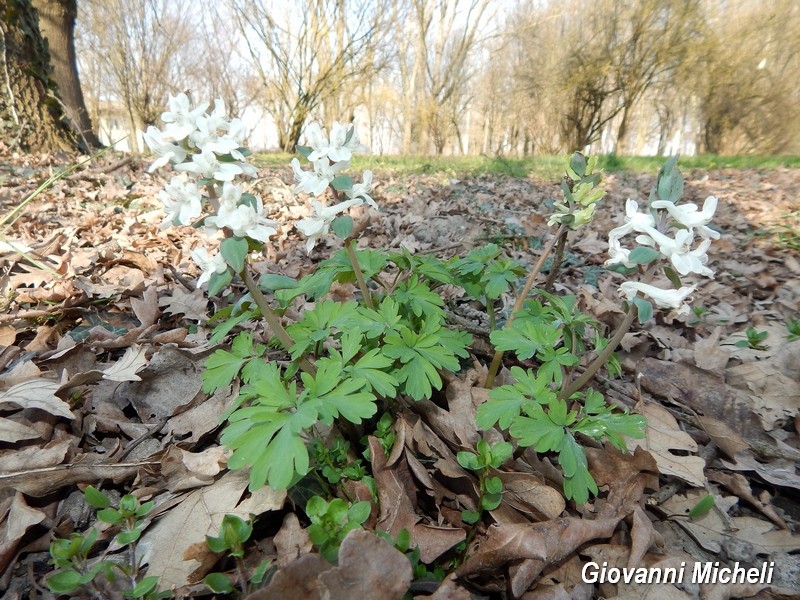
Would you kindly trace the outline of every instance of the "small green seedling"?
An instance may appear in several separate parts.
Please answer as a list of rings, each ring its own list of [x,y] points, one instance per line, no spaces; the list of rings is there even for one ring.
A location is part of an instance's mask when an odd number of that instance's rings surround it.
[[[790,318],[786,325],[788,333],[786,337],[786,341],[792,342],[800,339],[800,318]]]
[[[366,476],[367,472],[362,461],[358,459],[354,459],[349,455],[350,444],[341,438],[337,438],[328,445],[320,439],[314,439],[312,443],[311,452],[318,470],[327,481],[334,486],[343,480],[360,481]]]
[[[317,495],[309,499],[306,508],[306,513],[312,523],[307,529],[312,542],[317,546],[321,555],[330,562],[335,562],[338,558],[339,546],[348,532],[354,529],[360,529],[371,513],[371,504],[365,500],[350,505],[341,499],[336,498],[328,502]]]
[[[484,440],[479,440],[476,446],[477,453],[465,451],[458,452],[456,458],[461,466],[478,474],[479,480],[479,500],[478,505],[479,511],[462,510],[462,520],[469,524],[475,524],[479,519],[483,510],[490,511],[495,509],[501,504],[503,487],[501,478],[490,476],[490,470],[499,468],[513,454],[513,445],[508,442],[501,442],[491,446]]]
[[[747,339],[737,341],[734,345],[739,348],[749,348],[758,351],[765,351],[769,349],[769,346],[761,344],[768,336],[768,331],[759,331],[754,327],[748,327],[745,333]]]
[[[137,582],[130,588],[121,590],[124,597],[145,600],[152,600],[171,597],[170,591],[158,591],[158,576],[139,577],[138,564],[135,557],[135,545],[141,535],[144,525],[142,519],[153,509],[153,502],[140,503],[134,495],[126,494],[121,498],[118,507],[114,507],[109,497],[92,486],[88,486],[83,495],[88,504],[99,510],[97,516],[100,521],[120,528],[114,539],[120,546],[128,548],[129,563],[106,560],[90,561],[89,557],[96,544],[99,532],[94,528],[85,535],[74,533],[67,539],[54,540],[49,547],[53,564],[60,570],[46,579],[46,583],[51,592],[56,594],[73,595],[81,589],[89,589],[96,595],[104,595],[96,580],[101,574],[107,582],[113,585],[117,582]]]
[[[212,552],[219,554],[226,553],[236,561],[240,587],[243,594],[247,594],[251,591],[251,587],[248,583],[256,585],[261,583],[267,570],[270,565],[270,561],[262,561],[249,577],[246,576],[247,570],[244,560],[244,545],[251,537],[253,530],[252,523],[236,515],[228,514],[223,517],[218,536],[206,536],[207,545]],[[231,594],[234,590],[234,585],[231,579],[227,574],[219,572],[211,572],[202,581],[212,592],[222,594]]]

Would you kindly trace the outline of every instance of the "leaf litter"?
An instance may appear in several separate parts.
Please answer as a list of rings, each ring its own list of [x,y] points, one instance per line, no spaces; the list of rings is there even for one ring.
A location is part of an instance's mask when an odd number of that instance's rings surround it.
[[[590,469],[602,493],[580,507],[562,497],[560,473],[547,457],[529,450],[495,470],[505,486],[503,502],[472,532],[460,512],[477,509],[478,481],[455,460],[455,452],[475,446],[475,408],[487,397],[480,385],[487,357],[479,353],[487,325],[454,296],[448,300],[453,319],[476,335],[474,367],[449,380],[441,394],[402,410],[395,421],[395,446],[386,458],[376,437],[369,440],[377,495],[367,527],[394,536],[407,529],[423,563],[447,560],[455,569],[443,578],[417,578],[407,557],[370,531],[352,531],[342,542],[337,566],[314,553],[296,497],[265,488],[249,494],[244,474],[226,469],[227,453],[216,440],[221,417],[239,392],[235,384],[210,396],[202,391],[202,362],[223,340],[212,340],[206,320],[225,306],[194,288],[197,272],[188,254],[207,242],[191,228],[159,229],[162,218],[157,192],[164,183],[136,161],[107,157],[55,184],[39,196],[4,231],[0,336],[0,587],[9,599],[27,597],[48,572],[48,542],[92,526],[73,509],[75,490],[90,484],[156,502],[138,548],[148,572],[181,597],[198,597],[209,591],[199,583],[209,571],[227,568],[204,544],[227,513],[256,518],[258,536],[248,551],[249,562],[274,561],[268,584],[250,597],[389,598],[545,597],[720,598],[799,594],[800,490],[800,341],[787,341],[785,322],[800,315],[800,258],[768,233],[797,217],[800,172],[793,170],[727,170],[687,173],[687,202],[713,194],[721,200],[717,219],[725,235],[710,255],[718,277],[697,289],[692,306],[701,307],[687,322],[659,318],[633,330],[621,345],[622,379],[598,379],[611,399],[648,416],[647,437],[631,442],[627,455],[608,447],[587,448]],[[502,241],[510,255],[529,264],[535,261],[556,182],[493,176],[459,179],[385,173],[377,190],[383,211],[364,211],[369,245],[452,256],[491,241]],[[556,292],[576,294],[582,307],[611,328],[621,317],[611,274],[603,269],[607,235],[627,197],[642,198],[654,183],[651,174],[621,173],[607,176],[609,194],[591,230],[570,244]],[[772,585],[588,584],[580,576],[589,560],[620,567],[691,565],[708,560],[778,565]],[[0,162],[0,209],[7,214],[30,188],[67,158],[60,156],[20,156]],[[309,272],[339,241],[328,239],[308,257],[294,232],[284,228],[256,267],[259,271],[296,277]],[[284,182],[291,180],[288,169],[263,171],[256,187],[274,219],[291,221],[304,211]],[[749,326],[768,332],[766,351],[736,347]],[[685,516],[709,493],[715,498],[714,508],[696,519]],[[371,500],[369,491],[345,486],[352,497]],[[453,548],[466,539],[469,547],[457,556]],[[332,291],[346,298],[352,291],[345,286]],[[483,432],[490,441],[501,441],[498,432]]]

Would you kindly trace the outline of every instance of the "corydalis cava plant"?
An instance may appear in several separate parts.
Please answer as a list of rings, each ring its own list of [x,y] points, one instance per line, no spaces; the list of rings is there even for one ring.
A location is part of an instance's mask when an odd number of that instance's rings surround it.
[[[162,227],[173,225],[192,225],[201,218],[207,234],[233,240],[252,240],[256,245],[265,243],[277,232],[278,223],[266,217],[261,199],[244,191],[243,185],[235,183],[239,179],[254,176],[258,170],[247,162],[248,151],[243,147],[244,127],[239,119],[227,119],[224,102],[217,98],[212,112],[207,112],[208,104],[193,107],[188,96],[182,93],[169,98],[169,110],[162,114],[163,131],[151,125],[144,134],[145,142],[157,157],[150,167],[150,172],[170,163],[180,175],[174,176],[160,195],[166,214]],[[223,241],[223,254],[210,254],[203,247],[192,251],[191,256],[202,271],[196,286],[208,283],[212,292],[218,291],[230,282],[233,270],[241,271],[248,245]]]
[[[311,201],[312,211],[310,216],[297,222],[295,226],[307,239],[307,250],[309,254],[321,237],[327,234],[339,216],[345,214],[351,208],[365,203],[377,209],[377,205],[371,196],[372,182],[372,172],[368,170],[364,171],[361,183],[355,183],[351,177],[343,172],[349,168],[353,152],[367,151],[366,147],[360,144],[354,125],[344,125],[335,121],[328,137],[316,122],[311,124],[304,131],[308,146],[297,146],[298,153],[311,163],[311,170],[306,171],[302,168],[299,160],[295,157],[291,162],[296,184],[295,193],[305,193],[316,197]],[[325,195],[329,190],[333,196],[334,202],[329,204],[316,199]],[[349,234],[348,227],[344,227],[343,231]]]
[[[687,315],[690,310],[687,299],[695,289],[696,285],[683,285],[679,277],[693,274],[713,278],[714,272],[707,266],[708,260],[707,252],[713,240],[719,239],[720,233],[708,226],[714,216],[718,203],[717,197],[710,196],[705,200],[702,209],[691,203],[678,204],[683,195],[683,179],[677,167],[677,156],[668,161],[660,171],[658,181],[649,198],[647,207],[641,212],[637,202],[630,199],[626,201],[624,224],[609,231],[609,258],[605,265],[617,265],[629,271],[650,266],[649,274],[653,276],[660,266],[673,289],[651,285],[649,281],[641,282],[626,281],[620,285],[620,293],[630,301],[639,298],[639,306],[643,307],[641,296],[651,299],[658,307],[675,309],[678,314]],[[634,240],[639,246],[631,248],[623,246],[622,239],[636,233]]]

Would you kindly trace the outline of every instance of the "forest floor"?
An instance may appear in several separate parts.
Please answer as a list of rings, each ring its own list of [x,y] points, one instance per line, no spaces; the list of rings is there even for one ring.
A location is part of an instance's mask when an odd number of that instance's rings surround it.
[[[715,224],[723,233],[708,252],[716,278],[700,281],[689,318],[669,319],[662,314],[627,334],[620,349],[623,377],[597,380],[607,399],[645,414],[651,427],[635,453],[624,454],[599,446],[589,450],[590,468],[601,493],[582,506],[565,500],[552,457],[530,451],[499,469],[505,492],[501,506],[480,521],[462,562],[452,550],[471,529],[457,517],[476,495],[476,479],[455,461],[455,452],[465,448],[457,433],[473,423],[487,357],[476,350],[474,364],[429,401],[418,403],[394,419],[395,446],[387,460],[369,462],[381,498],[396,498],[396,505],[375,507],[366,528],[389,530],[389,524],[405,523],[424,563],[459,569],[414,581],[409,590],[414,597],[635,598],[768,598],[800,594],[800,341],[790,339],[787,323],[800,317],[800,168],[685,170],[685,201],[701,204],[709,194],[720,198]],[[48,551],[53,540],[99,528],[96,555],[114,555],[114,528],[99,522],[79,491],[91,483],[115,499],[129,492],[156,503],[138,546],[147,573],[180,598],[210,593],[200,582],[209,571],[235,571],[204,545],[206,534],[215,535],[223,514],[256,515],[254,534],[245,549],[248,568],[269,559],[269,584],[253,598],[339,598],[395,598],[397,586],[408,588],[406,558],[370,536],[350,536],[336,567],[315,557],[300,498],[267,488],[248,493],[246,473],[226,469],[227,454],[218,442],[221,416],[239,393],[235,385],[210,396],[201,391],[203,362],[214,349],[208,318],[226,304],[195,289],[198,272],[188,254],[209,241],[191,227],[161,229],[160,178],[135,161],[118,155],[104,157],[55,182],[19,211],[14,210],[44,179],[65,166],[66,157],[21,156],[0,161],[0,261],[0,588],[7,598],[53,598],[43,580],[53,569]],[[510,256],[532,266],[546,236],[550,202],[560,197],[558,181],[497,175],[457,177],[439,173],[413,175],[375,171],[377,203],[358,244],[451,257],[491,241],[503,245]],[[605,270],[608,231],[621,223],[626,198],[647,199],[657,173],[609,173],[603,186],[609,191],[589,229],[570,239],[556,293],[577,295],[581,308],[612,328],[623,316],[616,290],[621,276]],[[259,272],[301,277],[342,244],[331,236],[307,255],[303,238],[286,226],[254,266]],[[308,205],[292,194],[291,169],[269,165],[254,185],[274,220],[290,223],[308,214]],[[581,580],[588,561],[611,566],[685,567],[684,583],[592,583]],[[688,572],[710,561],[756,567],[773,563],[771,583],[692,583]],[[749,326],[768,333],[763,351],[735,346]],[[696,519],[686,515],[710,492],[716,507]],[[333,291],[341,299],[354,293],[344,284]],[[476,319],[473,327],[476,339],[487,326]]]

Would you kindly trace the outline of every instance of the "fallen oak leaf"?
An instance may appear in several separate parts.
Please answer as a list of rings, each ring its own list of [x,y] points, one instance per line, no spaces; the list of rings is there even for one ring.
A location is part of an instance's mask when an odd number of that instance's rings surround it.
[[[132,345],[118,361],[103,371],[102,379],[120,382],[129,381],[141,381],[141,378],[135,373],[147,365],[146,350],[139,345]]]
[[[612,535],[623,515],[615,515],[591,520],[574,517],[565,517],[534,524],[521,524],[495,525],[489,528],[485,539],[477,549],[456,571],[457,577],[465,577],[478,572],[497,569],[510,562],[525,559],[538,561],[539,572],[549,565],[557,563],[571,554],[583,544],[593,539],[608,538]]]
[[[672,451],[691,452],[697,452],[698,448],[697,443],[685,432],[680,429],[676,420],[666,409],[658,405],[640,402],[637,409],[647,420],[644,439],[628,438],[628,450],[633,451],[640,446],[652,454],[662,475],[670,475],[675,476],[697,487],[703,487],[705,483],[705,477],[704,472],[705,462],[700,456],[678,455]]]
[[[39,438],[41,434],[36,430],[22,423],[6,418],[0,417],[0,441],[4,442],[13,443],[23,440]]]
[[[75,418],[70,409],[70,405],[53,395],[61,387],[59,383],[39,378],[26,381],[13,386],[0,395],[0,406],[7,404],[12,404],[24,409],[31,408],[36,408],[57,416],[66,418],[71,420]]]

